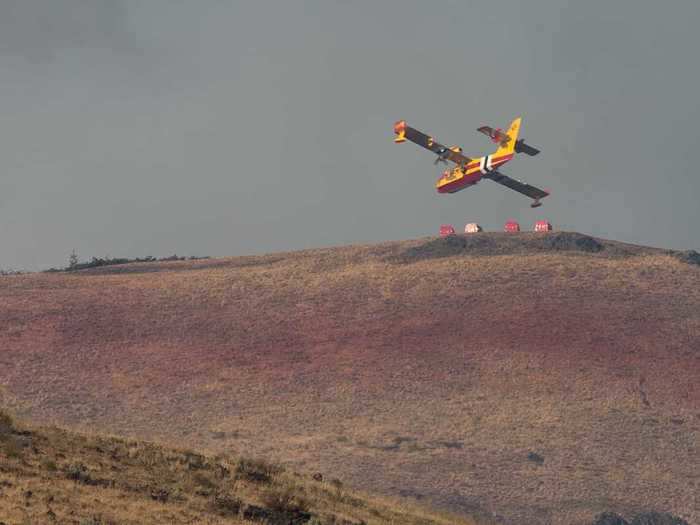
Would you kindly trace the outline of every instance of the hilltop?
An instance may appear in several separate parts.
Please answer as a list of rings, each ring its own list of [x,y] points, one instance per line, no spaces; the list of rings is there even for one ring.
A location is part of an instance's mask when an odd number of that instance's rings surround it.
[[[598,512],[613,511],[628,516],[645,509],[671,511],[692,523],[700,521],[696,498],[700,485],[700,383],[700,269],[695,252],[673,252],[563,233],[481,234],[234,258],[126,264],[68,273],[9,276],[0,279],[0,379],[14,411],[30,420],[204,449],[212,453],[242,454],[278,460],[291,469],[341,478],[363,490],[406,497],[485,520],[512,523],[589,523]]]

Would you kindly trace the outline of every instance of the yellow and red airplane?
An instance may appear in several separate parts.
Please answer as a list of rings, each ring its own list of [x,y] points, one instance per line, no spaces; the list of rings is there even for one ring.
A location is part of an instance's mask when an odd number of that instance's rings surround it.
[[[462,154],[462,148],[457,146],[447,147],[439,143],[429,136],[407,125],[403,119],[394,125],[395,143],[401,143],[409,140],[433,152],[438,156],[434,163],[451,161],[457,165],[453,168],[446,170],[436,182],[436,188],[439,193],[454,193],[477,183],[483,178],[487,178],[534,199],[531,208],[541,206],[540,200],[549,195],[549,192],[509,177],[499,172],[498,168],[514,158],[516,153],[524,153],[531,156],[537,155],[539,150],[525,143],[523,139],[518,139],[522,119],[518,117],[511,124],[506,132],[486,126],[479,127],[478,131],[488,136],[499,147],[493,154],[473,159]]]

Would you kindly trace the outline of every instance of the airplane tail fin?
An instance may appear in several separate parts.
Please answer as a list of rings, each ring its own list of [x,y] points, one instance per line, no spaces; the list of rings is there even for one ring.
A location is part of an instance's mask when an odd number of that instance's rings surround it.
[[[494,154],[494,156],[498,156],[502,155],[513,154],[516,150],[516,142],[517,144],[522,118],[518,117],[513,120],[506,134],[507,134],[508,138],[507,142],[501,143],[498,148]]]

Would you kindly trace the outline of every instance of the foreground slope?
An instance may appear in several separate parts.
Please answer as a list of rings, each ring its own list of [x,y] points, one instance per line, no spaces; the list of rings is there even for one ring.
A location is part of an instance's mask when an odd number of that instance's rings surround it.
[[[303,471],[320,471],[371,491],[408,496],[453,510],[519,523],[586,523],[596,513],[609,510],[628,515],[644,508],[674,512],[692,523],[699,522],[700,422],[700,270],[693,258],[571,234],[482,235],[191,262],[135,264],[75,273],[16,276],[0,279],[0,378],[16,411],[34,420],[224,451],[274,458]]]
[[[208,523],[212,524],[267,523],[274,525],[365,525],[369,523],[419,525],[477,525],[474,521],[425,511],[387,499],[372,498],[345,488],[338,480],[311,479],[261,461],[225,456],[208,457],[191,451],[171,449],[150,443],[106,437],[77,435],[57,428],[30,430],[6,424],[10,421],[0,410],[0,523],[50,523],[102,525]]]

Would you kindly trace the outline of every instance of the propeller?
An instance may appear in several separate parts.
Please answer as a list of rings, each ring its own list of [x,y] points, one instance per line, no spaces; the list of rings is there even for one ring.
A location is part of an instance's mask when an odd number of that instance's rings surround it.
[[[436,153],[437,157],[434,161],[434,165],[437,165],[440,161],[447,165],[447,159],[449,155],[449,150],[446,148],[442,148]]]

